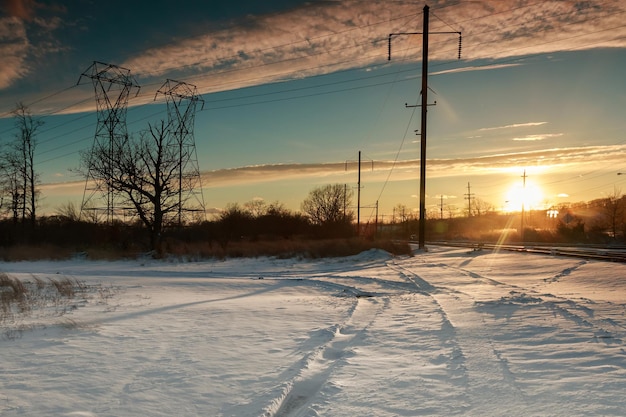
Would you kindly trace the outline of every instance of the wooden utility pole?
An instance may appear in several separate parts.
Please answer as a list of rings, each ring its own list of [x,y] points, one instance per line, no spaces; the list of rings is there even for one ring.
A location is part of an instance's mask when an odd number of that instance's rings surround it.
[[[378,235],[378,225],[379,207],[379,202],[377,199],[376,204],[376,209],[375,226],[375,237],[379,236]]]
[[[361,185],[361,151],[359,151],[358,154],[358,175],[357,190],[358,188],[357,195],[357,236],[360,236],[360,207]]]
[[[358,165],[357,194],[357,235],[360,235],[360,210],[361,206],[360,202],[361,198],[361,151],[358,151],[358,159],[357,161]],[[349,162],[355,162],[353,161],[346,161],[345,166],[345,170],[347,171]],[[373,170],[374,166],[374,162],[375,161],[371,160],[371,169]],[[345,216],[345,210],[346,212],[345,203],[345,198],[344,201],[344,218]],[[344,190],[344,197],[346,192]],[[347,185],[344,186],[347,187]]]
[[[441,194],[440,197],[440,219],[443,219],[443,194]]]
[[[425,249],[425,225],[426,221],[425,202],[426,176],[426,146],[427,130],[428,84],[427,80],[428,76],[428,54],[429,12],[429,6],[425,4],[423,12],[423,46],[422,69],[422,78],[421,93],[422,97],[421,104],[421,129],[420,152],[420,184],[419,221],[419,238],[418,243],[419,249]]]
[[[400,35],[408,35],[421,34],[423,39],[422,52],[422,74],[421,97],[421,129],[420,134],[421,138],[420,143],[420,182],[419,223],[419,234],[418,245],[419,249],[425,249],[425,234],[426,212],[425,208],[426,182],[426,161],[427,127],[427,109],[428,103],[427,99],[428,93],[428,72],[429,18],[429,6],[425,5],[423,9],[423,32],[393,33],[389,35],[389,61],[391,58],[391,40],[393,36]],[[437,34],[447,34],[454,33],[459,35],[459,58],[460,60],[461,42],[461,32],[433,32]],[[406,107],[416,107],[407,105]]]
[[[526,170],[524,170],[522,178],[523,178],[522,202],[521,209],[521,230],[520,234],[522,243],[524,242],[524,223],[525,211],[526,189],[526,180],[527,176],[526,174]]]

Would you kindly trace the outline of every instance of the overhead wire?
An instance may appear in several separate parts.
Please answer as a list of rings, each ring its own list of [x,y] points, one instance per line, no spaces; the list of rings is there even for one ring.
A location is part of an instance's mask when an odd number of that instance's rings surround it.
[[[309,94],[301,96],[295,97],[283,98],[274,100],[257,102],[245,104],[246,105],[261,104],[265,103],[285,100],[289,100],[297,98],[304,98],[322,94],[329,94],[334,92],[332,91],[323,92],[314,94]],[[384,82],[386,83],[375,84],[364,86],[355,87],[351,88],[334,91],[335,92],[349,91],[354,89],[365,88],[373,87],[379,85],[391,84],[394,82]],[[33,104],[38,103],[61,93],[70,89],[75,86],[71,86],[49,95],[42,98],[32,103]],[[283,94],[287,92],[301,91],[307,89],[319,88],[319,86],[314,86],[310,87],[305,87],[297,89],[293,89],[284,91],[280,91],[271,93],[272,94]],[[327,85],[338,85],[344,82],[332,82]],[[598,32],[589,33],[576,36],[576,37],[589,35]],[[233,100],[245,100],[245,97],[241,98],[231,99]],[[436,17],[440,20],[447,25],[449,25],[439,17]],[[255,97],[261,96],[264,94],[256,94]],[[560,41],[567,40],[568,38],[558,40]],[[522,7],[518,7],[511,10],[518,9]],[[469,20],[475,20],[481,17],[480,17]],[[518,56],[515,60],[521,59]],[[306,58],[307,57],[302,57],[299,59]],[[381,77],[387,75],[380,75]],[[497,13],[503,13],[502,11]],[[325,36],[331,36],[330,34]],[[407,73],[408,71],[402,71]],[[221,108],[227,108],[226,106]],[[355,29],[349,29],[352,30],[357,30]],[[403,137],[403,141],[405,140]]]
[[[55,96],[76,86],[68,87],[46,96],[29,104],[32,105],[38,103]],[[64,110],[92,99],[91,98],[82,100],[76,103],[73,103],[58,110],[49,114],[59,113]],[[364,27],[371,26],[377,24],[388,23],[388,21],[384,21],[366,25],[362,27],[359,27],[346,30],[345,32],[362,29]],[[49,142],[64,135],[59,135],[39,143],[41,144]],[[335,36],[337,34],[335,33],[327,35],[322,35],[315,38],[319,38],[331,36]],[[83,116],[68,122],[61,124],[64,125],[80,119],[88,115],[83,115]],[[326,53],[340,51],[347,48],[339,48],[332,51],[323,52]],[[286,46],[284,44],[266,49],[274,49]],[[88,140],[88,137],[71,143],[75,144],[84,140]],[[304,57],[297,57],[294,59],[301,59],[309,57],[308,55]],[[54,129],[61,125],[48,129],[44,133]],[[52,161],[56,158],[50,158],[44,162],[48,162]],[[150,117],[150,115],[139,120],[144,120]],[[82,129],[82,127],[74,130],[75,131]],[[304,41],[299,41],[294,43],[306,42]],[[52,151],[42,152],[44,154]],[[243,69],[237,69],[234,71],[241,70],[245,70]],[[290,61],[288,60],[284,60],[280,62]],[[392,20],[397,20],[401,18],[397,18]],[[338,65],[336,63],[329,65]],[[66,155],[59,157],[59,158],[67,156]],[[406,19],[406,16],[401,17]],[[313,69],[320,67],[313,67]],[[55,148],[59,150],[59,147]],[[274,64],[274,62],[269,64]]]

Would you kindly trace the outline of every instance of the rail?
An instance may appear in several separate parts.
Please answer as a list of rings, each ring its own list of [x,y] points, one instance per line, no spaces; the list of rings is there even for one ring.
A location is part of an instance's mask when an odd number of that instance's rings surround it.
[[[430,246],[466,247],[474,251],[490,250],[493,251],[508,251],[530,253],[542,254],[554,256],[564,256],[605,261],[626,263],[626,246],[565,246],[534,244],[520,245],[513,245],[507,244],[503,245],[479,242],[459,242],[437,241],[428,243]]]

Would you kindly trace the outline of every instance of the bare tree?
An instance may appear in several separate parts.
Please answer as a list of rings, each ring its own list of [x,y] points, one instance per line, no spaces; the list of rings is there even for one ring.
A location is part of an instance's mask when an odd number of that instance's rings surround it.
[[[624,213],[623,196],[619,188],[614,188],[614,191],[604,199],[602,207],[607,225],[613,239],[617,238],[617,231],[621,228],[621,224],[623,221]]]
[[[18,179],[18,166],[12,152],[3,152],[0,161],[0,210],[3,215],[9,215],[16,224],[19,220],[20,204],[23,194],[20,190],[19,184],[21,183]]]
[[[333,225],[343,223],[349,223],[353,217],[353,211],[347,208],[352,205],[353,191],[347,188],[342,184],[331,184],[313,189],[305,200],[301,204],[302,211],[310,218],[313,223],[321,225]]]
[[[124,142],[117,145],[114,150],[97,147],[88,152],[81,154],[81,169],[90,172],[92,176],[105,181],[123,206],[129,206],[133,214],[137,215],[149,232],[151,249],[160,250],[161,238],[164,227],[175,222],[181,206],[185,206],[186,200],[180,200],[180,187],[190,183],[183,172],[183,179],[179,182],[182,164],[187,156],[181,154],[175,138],[169,131],[170,126],[162,120],[158,125],[150,125],[147,131],[142,132],[137,139],[127,138]]]
[[[477,197],[472,199],[473,204],[472,205],[472,211],[470,216],[481,216],[495,211],[493,204],[489,203],[484,200]]]
[[[394,222],[404,223],[408,221],[409,220],[411,216],[411,211],[406,205],[399,203],[393,208],[393,216]]]
[[[57,215],[61,217],[70,222],[78,222],[80,219],[80,209],[72,202],[68,202],[57,207],[56,210]]]
[[[29,219],[33,226],[35,222],[38,192],[37,188],[38,180],[38,175],[35,171],[35,165],[34,160],[36,144],[36,134],[43,122],[33,117],[27,107],[20,102],[12,113],[14,117],[16,130],[15,139],[4,151],[0,163],[0,170],[1,174],[0,185],[2,191],[3,209],[10,212],[15,222]]]
[[[269,208],[267,204],[263,199],[259,198],[254,199],[245,203],[244,204],[244,208],[252,217],[257,218],[262,216],[266,214],[268,209]]]

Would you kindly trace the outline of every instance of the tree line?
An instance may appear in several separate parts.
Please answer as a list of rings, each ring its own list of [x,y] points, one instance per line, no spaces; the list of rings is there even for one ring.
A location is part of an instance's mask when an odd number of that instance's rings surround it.
[[[159,121],[137,135],[128,135],[111,139],[110,143],[96,142],[90,150],[80,152],[80,165],[77,171],[86,177],[104,185],[109,198],[114,199],[122,206],[131,207],[131,223],[142,226],[149,238],[149,246],[153,249],[159,248],[166,229],[185,226],[181,223],[180,213],[190,208],[188,197],[193,186],[189,172],[185,172],[185,162],[189,159],[188,150],[181,147],[171,122]],[[349,234],[353,213],[347,207],[351,206],[352,192],[339,185],[328,185],[312,191],[302,204],[302,214],[292,214],[279,204],[250,206],[242,209],[234,204],[225,210],[217,223],[229,226],[231,230],[224,232],[222,227],[216,230],[222,240],[224,235],[249,234],[240,232],[235,229],[253,230],[263,228],[262,224],[271,224],[281,235],[299,233],[306,227],[317,229],[314,233],[330,235],[342,235]],[[26,106],[18,104],[13,112],[17,134],[0,152],[0,213],[13,226],[29,224],[29,231],[24,236],[32,238],[37,221],[36,211],[39,193],[37,187],[40,177],[36,174],[34,161],[37,131],[43,123],[32,116]],[[100,219],[95,209],[82,213],[87,207],[81,207],[77,214],[75,207],[67,206],[54,221],[73,222],[98,223]],[[50,223],[50,219],[42,219],[40,226]],[[275,232],[261,231],[252,234],[269,234]],[[8,236],[16,236],[15,232],[5,234],[5,242]]]

